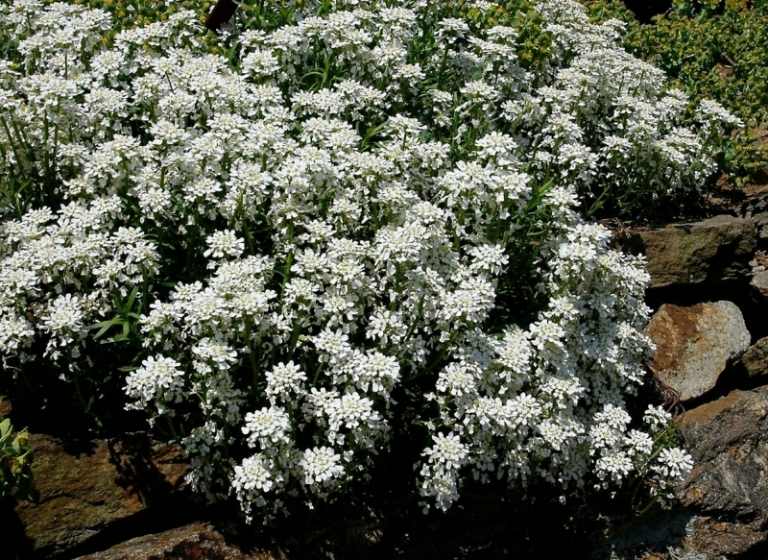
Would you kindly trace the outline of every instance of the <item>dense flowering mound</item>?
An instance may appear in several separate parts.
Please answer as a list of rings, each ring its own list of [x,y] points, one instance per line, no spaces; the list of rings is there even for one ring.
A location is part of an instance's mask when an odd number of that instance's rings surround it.
[[[712,169],[712,152],[720,130],[735,120],[714,103],[703,103],[696,122],[683,126],[684,95],[664,91],[662,74],[617,48],[617,24],[589,25],[580,6],[567,0],[547,0],[521,19],[510,17],[494,2],[299,2],[282,23],[233,37],[229,59],[211,54],[199,42],[193,14],[181,11],[167,21],[119,33],[107,48],[100,39],[111,23],[105,11],[20,0],[0,9],[1,32],[12,49],[0,66],[0,166],[4,175],[0,257],[0,353],[8,370],[22,378],[30,364],[47,362],[75,382],[103,361],[103,339],[132,350],[131,372],[123,379],[129,407],[171,424],[193,461],[192,484],[212,498],[235,495],[245,514],[279,512],[286,497],[328,500],[371,473],[371,466],[397,446],[392,434],[407,434],[421,447],[414,480],[426,502],[444,510],[457,500],[466,481],[549,482],[563,491],[614,488],[629,478],[644,478],[660,496],[691,466],[684,451],[662,446],[667,414],[655,407],[633,422],[624,400],[638,387],[651,343],[641,332],[649,314],[642,297],[648,278],[640,259],[611,250],[609,231],[580,217],[579,201],[595,209],[689,196]],[[522,32],[506,20],[540,28],[543,48],[534,63],[518,60]]]

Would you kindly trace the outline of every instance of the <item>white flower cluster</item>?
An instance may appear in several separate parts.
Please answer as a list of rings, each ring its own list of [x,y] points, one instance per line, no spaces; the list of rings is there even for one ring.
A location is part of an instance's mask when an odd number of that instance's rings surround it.
[[[666,206],[698,201],[714,176],[719,149],[717,141],[727,128],[743,126],[742,122],[714,101],[704,100],[689,114],[690,101],[684,92],[666,88],[663,71],[637,59],[621,49],[618,42],[624,23],[611,19],[600,25],[591,25],[583,8],[575,2],[558,0],[539,3],[538,7],[553,38],[552,78],[536,89],[506,102],[504,115],[518,132],[531,139],[525,149],[539,150],[534,156],[539,172],[560,182],[574,185],[581,193],[588,193],[589,213],[599,213],[603,208],[635,218],[645,212],[663,210]]]
[[[270,31],[248,30],[238,38],[238,65],[197,45],[193,14],[181,12],[167,21],[118,34],[110,48],[95,47],[108,19],[102,11],[19,0],[0,10],[0,23],[18,36],[18,79],[0,64],[0,173],[26,165],[56,177],[37,209],[3,219],[0,235],[0,355],[9,360],[39,337],[53,358],[87,353],[87,332],[95,317],[110,314],[113,299],[158,278],[169,290],[143,291],[148,308],[139,321],[145,361],[125,379],[129,407],[179,419],[187,431],[182,441],[193,461],[192,483],[211,497],[234,493],[246,514],[280,509],[286,496],[329,500],[348,480],[366,478],[376,457],[397,447],[394,430],[423,439],[419,486],[439,509],[450,507],[468,478],[524,485],[532,478],[575,489],[590,481],[606,488],[645,471],[669,481],[682,475],[691,462],[680,449],[658,454],[651,436],[631,426],[624,402],[640,381],[650,344],[641,331],[649,314],[642,297],[648,279],[640,259],[611,250],[608,231],[579,217],[579,200],[594,201],[597,187],[611,200],[691,189],[711,170],[711,138],[728,115],[707,104],[705,133],[681,124],[685,99],[663,90],[663,75],[618,48],[616,24],[590,25],[579,5],[569,0],[546,0],[538,5],[554,45],[552,57],[529,69],[518,60],[518,31],[505,25],[483,26],[456,2],[388,1],[330,2],[336,8],[320,17],[308,1],[303,16]],[[27,131],[24,142],[42,155],[33,162],[22,158],[15,128]],[[654,430],[666,421],[651,411]]]
[[[159,255],[156,246],[141,229],[122,223],[120,216],[124,203],[117,195],[109,195],[93,200],[78,200],[67,203],[56,211],[46,208],[29,211],[19,219],[4,221],[0,226],[0,358],[6,364],[14,358],[23,363],[36,357],[31,345],[37,339],[46,341],[43,354],[74,369],[87,349],[88,330],[112,312],[115,298],[124,299],[132,289],[157,273],[159,264]]]
[[[167,404],[181,402],[183,397],[184,373],[180,368],[180,364],[171,358],[154,358],[150,357],[143,362],[142,366],[129,374],[126,380],[126,393],[133,401],[129,404],[129,408],[141,410],[151,403],[158,403],[161,407]]]

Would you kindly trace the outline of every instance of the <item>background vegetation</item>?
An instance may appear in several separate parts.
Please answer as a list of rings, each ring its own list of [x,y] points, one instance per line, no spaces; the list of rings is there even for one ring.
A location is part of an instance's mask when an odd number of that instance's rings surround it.
[[[765,137],[768,124],[768,0],[675,0],[667,11],[657,15],[648,23],[642,23],[627,6],[634,3],[617,0],[586,0],[590,15],[597,20],[616,18],[626,22],[625,46],[632,53],[664,70],[674,82],[696,102],[703,98],[715,99],[741,118],[747,126],[734,134],[722,162],[724,172],[733,185],[740,187],[753,183],[765,183],[768,179],[768,144]]]

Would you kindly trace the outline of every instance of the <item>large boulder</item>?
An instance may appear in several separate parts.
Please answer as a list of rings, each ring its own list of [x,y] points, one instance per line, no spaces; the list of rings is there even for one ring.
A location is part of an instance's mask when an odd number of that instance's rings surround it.
[[[144,438],[135,437],[129,440],[113,441],[97,440],[76,451],[68,449],[62,441],[46,435],[32,434],[30,440],[33,450],[32,473],[39,498],[36,502],[22,501],[16,506],[16,513],[34,554],[41,557],[60,554],[77,547],[96,537],[102,532],[143,512],[154,503],[167,501],[172,492],[179,487],[187,470],[181,451],[177,446],[150,443]]]
[[[622,233],[618,239],[624,249],[645,254],[651,279],[651,288],[686,285],[697,285],[746,279],[750,272],[749,262],[757,247],[757,235],[755,223],[750,219],[721,215],[699,222],[668,225],[660,228],[632,228]]]
[[[686,549],[718,557],[722,555],[730,557],[756,551],[757,547],[768,547],[768,386],[751,391],[733,391],[726,396],[686,412],[675,421],[695,462],[694,469],[680,491],[682,504],[695,513],[685,540]]]
[[[740,310],[735,304],[726,300],[712,303],[703,303],[690,306],[664,305],[652,316],[646,331],[657,347],[650,366],[656,378],[677,393],[679,400],[684,401],[701,396],[714,387],[719,377],[729,363],[740,356],[750,345],[750,335]]]
[[[103,551],[79,557],[77,560],[281,560],[287,557],[279,552],[243,551],[238,547],[227,543],[224,537],[210,525],[205,523],[193,523],[178,528],[134,538]]]

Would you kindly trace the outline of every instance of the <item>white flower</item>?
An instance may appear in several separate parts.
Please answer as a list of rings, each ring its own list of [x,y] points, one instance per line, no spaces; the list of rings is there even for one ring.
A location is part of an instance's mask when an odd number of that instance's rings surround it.
[[[45,185],[42,199],[27,199],[35,189],[20,189],[19,209],[0,200],[0,362],[11,371],[94,373],[117,365],[93,332],[116,317],[135,325],[123,347],[150,355],[125,381],[130,408],[183,416],[181,440],[192,462],[191,481],[210,500],[236,495],[246,516],[280,514],[285,496],[329,500],[343,494],[343,481],[369,477],[374,461],[387,462],[394,434],[406,432],[425,450],[414,469],[422,496],[441,510],[455,503],[466,478],[505,481],[519,489],[546,480],[562,492],[589,484],[614,489],[650,461],[649,483],[663,493],[688,464],[684,452],[672,449],[653,460],[655,436],[670,420],[660,407],[644,415],[647,430],[637,430],[625,404],[642,380],[651,342],[641,333],[650,313],[642,298],[649,279],[643,260],[613,250],[609,230],[582,217],[588,212],[641,214],[695,199],[715,171],[723,132],[738,122],[721,107],[705,100],[690,118],[686,96],[667,87],[663,73],[622,50],[619,23],[592,24],[583,6],[572,0],[541,0],[535,5],[552,47],[524,68],[516,56],[528,13],[490,29],[483,18],[467,20],[458,2],[350,1],[296,3],[291,22],[246,30],[236,38],[239,65],[210,50],[191,11],[179,11],[164,21],[110,35],[108,13],[63,3],[16,0],[0,5],[0,27],[9,46],[0,62],[0,114],[39,157],[18,162],[17,133],[0,131],[0,177]],[[428,49],[411,48],[425,34],[435,39]],[[485,13],[493,3],[479,0],[466,5]]]
[[[53,334],[76,333],[83,329],[84,312],[81,298],[69,294],[65,294],[56,298],[51,302],[47,314],[43,317],[42,324],[45,329]]]
[[[688,453],[678,448],[662,449],[652,469],[662,477],[674,481],[678,481],[683,479],[690,472],[693,467],[693,459]]]
[[[308,486],[323,485],[327,485],[343,477],[345,471],[341,461],[341,456],[329,447],[319,447],[308,449],[303,452],[299,465],[303,474],[303,483]]]
[[[146,358],[140,367],[129,374],[126,379],[125,391],[128,397],[136,401],[127,405],[127,408],[140,410],[153,402],[161,412],[172,403],[178,402],[183,395],[185,373],[178,362],[172,358],[160,356]]]
[[[307,379],[306,374],[292,361],[285,363],[279,363],[266,373],[267,384],[266,391],[267,396],[273,399],[288,402],[303,392],[303,386]]]
[[[204,256],[217,259],[226,258],[235,258],[240,256],[244,250],[244,240],[237,237],[234,231],[230,230],[218,231],[211,235],[207,239],[208,249],[204,252]]]
[[[433,445],[425,450],[424,454],[431,463],[438,464],[442,468],[449,470],[456,470],[463,466],[468,455],[469,450],[461,441],[458,435],[454,434],[438,434],[433,436]]]
[[[643,417],[644,422],[654,434],[655,433],[667,427],[672,419],[671,413],[669,413],[660,406],[654,405],[650,405],[646,410]]]
[[[244,459],[241,464],[235,466],[233,470],[232,483],[232,488],[248,521],[252,521],[252,511],[254,507],[266,507],[268,498],[279,504],[272,495],[275,491],[284,481],[283,476],[276,472],[266,457],[258,453]]]
[[[633,464],[629,456],[621,452],[614,452],[614,453],[602,456],[596,463],[597,474],[598,478],[602,479],[609,478],[615,483],[619,482],[626,478],[634,468]]]
[[[290,442],[290,433],[291,429],[290,418],[287,412],[280,407],[272,406],[263,408],[254,412],[247,413],[245,417],[245,424],[242,428],[242,433],[247,436],[247,442],[250,447],[254,448],[259,447],[264,450],[275,444]]]

